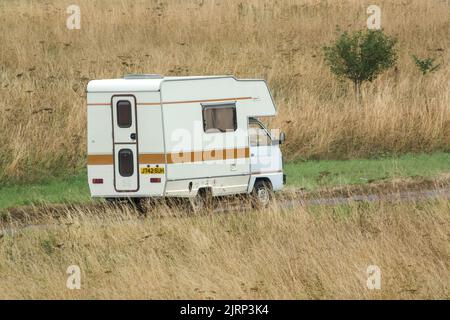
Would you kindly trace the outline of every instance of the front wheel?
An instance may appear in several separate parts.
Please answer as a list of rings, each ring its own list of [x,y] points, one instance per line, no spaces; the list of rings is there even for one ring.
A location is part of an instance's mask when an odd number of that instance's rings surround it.
[[[265,180],[257,180],[254,185],[254,187],[252,193],[252,198],[253,206],[257,208],[264,208],[268,207],[272,198],[272,186],[270,182]]]

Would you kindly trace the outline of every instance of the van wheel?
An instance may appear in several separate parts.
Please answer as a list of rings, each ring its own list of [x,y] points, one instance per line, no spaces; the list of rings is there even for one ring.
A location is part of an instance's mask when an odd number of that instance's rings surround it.
[[[200,189],[195,197],[189,199],[190,205],[190,210],[195,213],[202,212],[209,212],[212,208],[212,193],[210,189]]]
[[[144,202],[144,199],[140,198],[130,198],[130,200],[129,201],[132,206],[140,215],[144,215],[144,217],[147,213],[147,208]]]
[[[270,182],[271,181],[261,180],[257,180],[254,185],[254,187],[252,193],[252,198],[253,206],[256,208],[264,208],[268,207],[272,198],[272,186]]]

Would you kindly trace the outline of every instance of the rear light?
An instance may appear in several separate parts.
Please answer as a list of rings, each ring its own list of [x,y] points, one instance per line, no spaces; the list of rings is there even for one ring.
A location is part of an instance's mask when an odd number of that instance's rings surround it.
[[[161,178],[150,178],[150,182],[153,183],[160,183],[161,182]]]
[[[101,178],[94,178],[93,180],[92,178],[92,183],[95,184],[103,184],[103,179]]]

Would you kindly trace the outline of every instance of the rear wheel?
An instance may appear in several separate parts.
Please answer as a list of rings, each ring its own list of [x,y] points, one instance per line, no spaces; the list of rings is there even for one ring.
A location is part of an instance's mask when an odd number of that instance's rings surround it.
[[[143,215],[145,215],[147,211],[148,207],[147,209],[146,199],[140,198],[131,197],[129,198],[105,198],[106,203],[111,206],[120,209],[124,207],[122,206],[130,206],[139,213]]]
[[[129,201],[131,205],[138,213],[142,215],[146,215],[147,211],[147,208],[144,199],[140,198],[130,198]]]
[[[272,186],[270,182],[271,181],[263,180],[257,180],[254,185],[254,187],[252,193],[252,198],[253,206],[257,208],[264,208],[268,207],[272,198]]]
[[[200,189],[195,197],[189,199],[191,211],[195,213],[202,212],[207,212],[211,210],[212,208],[212,199],[213,199],[211,190],[209,189]]]

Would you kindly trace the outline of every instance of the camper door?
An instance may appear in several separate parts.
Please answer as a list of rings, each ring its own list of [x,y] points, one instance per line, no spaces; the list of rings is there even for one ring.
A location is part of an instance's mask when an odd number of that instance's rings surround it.
[[[278,166],[276,159],[278,159],[277,149],[272,146],[272,140],[269,134],[266,129],[260,122],[254,120],[249,122],[250,153],[251,159],[251,170],[252,174],[260,174],[264,173],[271,172]]]
[[[130,192],[139,190],[138,157],[138,141],[136,120],[136,100],[134,96],[128,95],[117,95],[112,97],[112,110],[113,132],[114,176],[114,184],[116,191],[124,192],[126,191]]]

